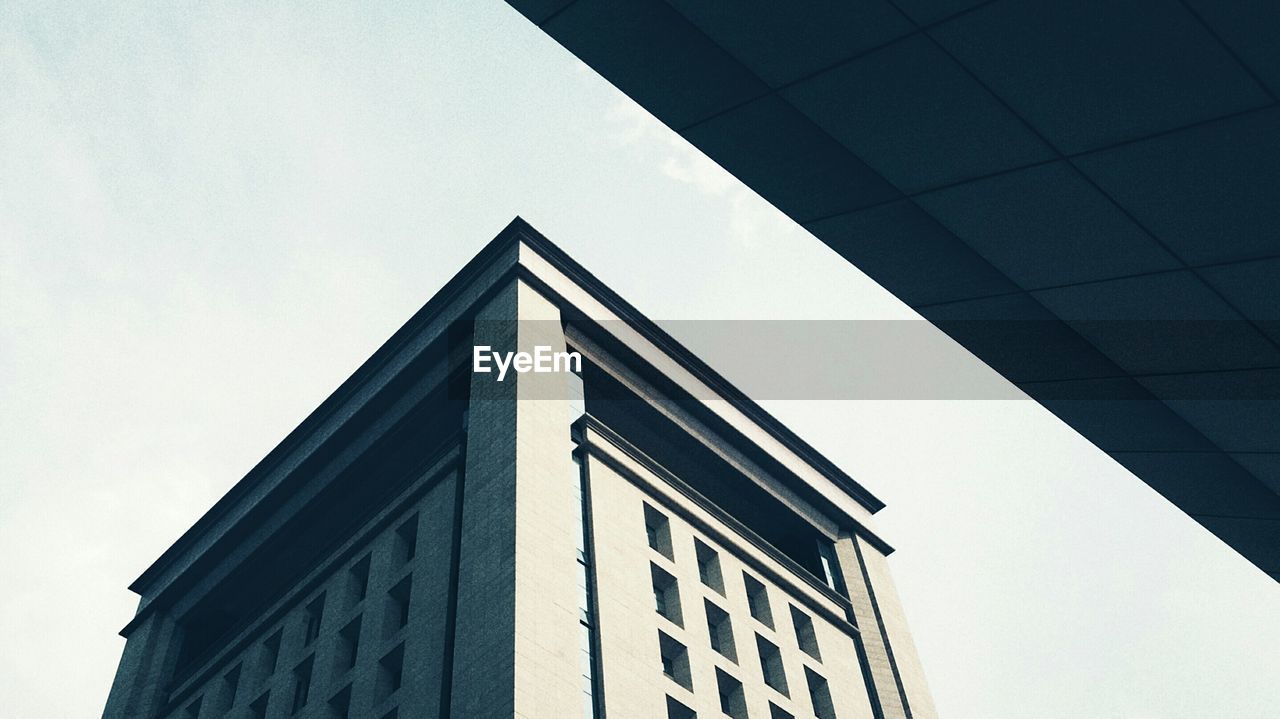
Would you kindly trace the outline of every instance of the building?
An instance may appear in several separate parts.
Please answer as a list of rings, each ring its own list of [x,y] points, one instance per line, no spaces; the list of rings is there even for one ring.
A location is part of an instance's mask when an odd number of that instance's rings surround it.
[[[685,719],[693,717],[857,719],[936,716],[886,563],[891,548],[871,527],[879,500],[782,426],[518,218],[487,246],[329,398],[132,584],[141,606],[122,632],[127,641],[104,715],[108,719],[487,717]],[[474,349],[579,352],[579,371],[498,375],[473,371]]]
[[[700,0],[508,0],[509,4],[696,147],[977,356],[1274,579],[1280,580],[1280,416],[1280,123],[1280,3],[1200,0],[859,0],[847,2],[711,2]]]

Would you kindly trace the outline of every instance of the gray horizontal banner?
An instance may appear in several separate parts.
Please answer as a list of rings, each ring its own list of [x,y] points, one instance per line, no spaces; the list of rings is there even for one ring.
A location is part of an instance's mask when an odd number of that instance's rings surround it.
[[[1280,322],[1259,324],[1241,321],[1084,321],[964,320],[933,323],[922,320],[682,320],[657,323],[677,342],[752,400],[884,400],[888,399],[1005,400],[1009,399],[1150,401],[1155,400],[1280,400],[1280,350],[1272,337],[1280,337]],[[471,367],[477,345],[496,351],[518,337],[531,354],[540,341],[551,356],[561,335],[559,323],[481,321],[452,333],[451,352],[466,353]],[[592,352],[602,351],[621,358],[633,352],[648,362],[661,363],[646,340],[625,323],[571,321],[584,338],[581,349],[589,373]],[[531,356],[525,364],[513,357],[503,380],[530,369],[539,359]],[[981,347],[999,373],[969,353],[956,340]],[[489,356],[481,363],[497,378],[502,357]],[[717,399],[715,387],[688,391],[699,399]],[[555,393],[559,383],[550,382],[544,392]]]

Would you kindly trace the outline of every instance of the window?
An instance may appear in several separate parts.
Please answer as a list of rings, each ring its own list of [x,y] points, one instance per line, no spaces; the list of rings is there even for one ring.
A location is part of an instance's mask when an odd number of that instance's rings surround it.
[[[827,681],[822,677],[807,667],[804,670],[807,684],[816,719],[836,719],[835,711]]]
[[[821,656],[812,619],[802,611],[793,605],[790,608],[791,617],[799,648],[814,659],[821,661]]]
[[[710,547],[699,540],[695,539],[695,550],[700,580],[704,585],[723,595],[725,594],[718,553]]]
[[[685,689],[692,690],[693,686],[686,647],[663,632],[658,632],[660,664],[663,674],[670,678]]]
[[[418,530],[418,515],[414,514],[396,529],[396,549],[398,557],[401,563],[410,562],[416,555],[416,549]]]
[[[770,701],[769,708],[770,706],[770,719],[795,719],[794,715],[784,710]]]
[[[666,516],[646,503],[644,509],[645,526],[648,543],[651,548],[669,559],[674,559],[669,522]]]
[[[393,708],[384,715],[383,715],[382,719],[398,719],[399,715],[398,711],[398,707]]]
[[[198,719],[201,709],[203,701],[203,696],[197,698],[187,706],[183,714],[184,719]]]
[[[255,700],[249,706],[250,716],[254,719],[265,719],[267,712],[270,695],[270,691],[264,693]]]
[[[834,547],[829,541],[820,538],[816,540],[818,548],[818,555],[824,580],[828,586],[842,596],[848,597],[848,592],[838,568]]]
[[[222,706],[224,710],[232,708],[236,701],[241,672],[241,665],[238,664],[224,675],[223,680],[224,689],[223,694],[224,699]]]
[[[294,689],[291,713],[295,714],[305,707],[309,699],[312,673],[312,658],[309,657],[294,669]]]
[[[722,713],[734,719],[747,719],[747,712],[743,690],[741,682],[717,668],[716,675],[720,709]]]
[[[711,648],[726,658],[736,663],[737,658],[730,617],[727,612],[704,598],[704,603]]]
[[[760,581],[749,575],[744,573],[744,581],[751,616],[769,628],[773,628],[773,621],[766,587]]]
[[[305,607],[306,620],[303,646],[310,645],[319,635],[321,627],[324,607],[325,596],[323,593]]]
[[[371,563],[371,557],[367,555],[354,564],[348,571],[349,578],[348,582],[350,587],[349,594],[353,605],[363,600],[367,594]]]
[[[263,642],[263,660],[264,674],[269,676],[275,672],[279,655],[282,637],[282,629],[277,631]]]
[[[380,673],[378,681],[379,695],[385,699],[397,691],[401,687],[403,678],[404,650],[404,645],[400,644],[384,656],[379,662]]]
[[[696,719],[696,713],[691,709],[668,695],[666,699],[667,707],[667,719]]]
[[[778,647],[757,634],[756,639],[763,677],[766,684],[784,696],[789,696],[787,683],[782,658]]]
[[[331,698],[328,703],[332,711],[332,715],[334,719],[349,719],[350,715],[350,711],[352,688],[350,683]]]
[[[656,565],[651,564],[651,574],[655,608],[658,614],[679,626],[683,626],[677,582],[673,576]]]
[[[387,592],[390,602],[388,618],[389,633],[393,633],[408,624],[410,613],[410,601],[412,585],[412,575],[405,577]]]
[[[358,615],[339,631],[339,637],[338,662],[337,667],[339,672],[344,672],[354,667],[357,661],[362,621],[362,615]]]

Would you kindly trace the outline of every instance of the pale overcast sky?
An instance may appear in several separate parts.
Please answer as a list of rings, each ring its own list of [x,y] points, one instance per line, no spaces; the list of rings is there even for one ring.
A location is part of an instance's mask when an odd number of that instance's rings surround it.
[[[520,214],[654,319],[757,318],[908,318],[906,307],[696,152],[501,2],[329,3],[60,3],[0,2],[0,557],[0,715],[26,718],[99,716],[136,601],[125,586],[326,396],[514,215]],[[1280,594],[1277,585],[1036,404],[1016,401],[769,401],[772,411],[887,502],[878,526],[898,550],[890,561],[942,717],[1132,718],[1271,717],[1280,705]]]

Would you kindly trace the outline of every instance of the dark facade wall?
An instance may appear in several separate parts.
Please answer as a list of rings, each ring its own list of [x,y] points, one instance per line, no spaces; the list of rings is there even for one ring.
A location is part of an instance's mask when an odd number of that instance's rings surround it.
[[[346,696],[352,717],[381,717],[396,708],[403,715],[436,717],[440,702],[440,671],[446,651],[445,623],[453,547],[456,471],[449,470],[420,478],[396,503],[387,507],[300,584],[236,636],[218,654],[177,681],[151,713],[139,713],[143,705],[109,704],[103,717],[129,719],[154,716],[175,719],[259,716],[253,712],[265,704],[267,718],[294,716],[294,700],[309,663],[308,697],[296,716],[338,717],[337,707]],[[126,647],[126,663],[136,644],[142,653],[155,650],[154,642],[136,643],[137,631]],[[404,685],[394,691],[392,677],[398,654]],[[319,624],[308,634],[309,615],[319,608]],[[407,614],[399,607],[409,587]],[[367,583],[360,568],[368,566]],[[120,676],[129,675],[123,661]]]

